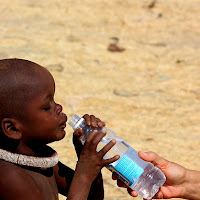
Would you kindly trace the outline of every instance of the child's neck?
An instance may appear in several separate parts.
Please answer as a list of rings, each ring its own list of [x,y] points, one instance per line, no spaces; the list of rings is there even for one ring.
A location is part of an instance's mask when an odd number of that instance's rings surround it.
[[[28,146],[29,145],[24,145],[24,144],[20,142],[20,143],[15,150],[14,153],[21,154],[29,156],[36,156],[36,155],[33,149]]]
[[[42,157],[51,156],[53,153],[51,148],[45,144],[39,143],[40,142],[35,143],[31,142],[33,143],[24,144],[26,143],[20,141],[19,145],[17,147],[13,153],[23,154],[24,155],[31,156]]]

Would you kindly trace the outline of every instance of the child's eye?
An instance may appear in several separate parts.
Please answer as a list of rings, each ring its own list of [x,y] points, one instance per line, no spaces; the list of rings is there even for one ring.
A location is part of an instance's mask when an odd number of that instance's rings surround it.
[[[51,109],[51,106],[48,106],[43,108],[46,112],[47,111]]]

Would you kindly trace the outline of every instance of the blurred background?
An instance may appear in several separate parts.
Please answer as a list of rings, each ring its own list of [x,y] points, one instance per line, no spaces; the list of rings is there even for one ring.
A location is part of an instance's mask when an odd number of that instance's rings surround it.
[[[200,170],[200,116],[200,17],[199,13],[200,7],[199,0],[108,0],[64,0],[0,0],[0,59],[7,58],[21,58],[33,61],[47,68],[55,78],[56,84],[56,101],[62,105],[70,120],[74,114],[82,115],[86,113],[93,114],[106,122],[108,127],[113,130],[136,150],[153,151],[165,158],[183,165],[188,168]],[[67,125],[66,130],[66,137],[61,141],[51,144],[59,154],[62,162],[74,169],[77,160],[72,143],[72,129]],[[111,174],[107,169],[103,169],[105,188],[105,200],[129,200],[134,199],[127,194],[126,189],[118,188],[111,178]],[[60,195],[60,200],[66,199]]]

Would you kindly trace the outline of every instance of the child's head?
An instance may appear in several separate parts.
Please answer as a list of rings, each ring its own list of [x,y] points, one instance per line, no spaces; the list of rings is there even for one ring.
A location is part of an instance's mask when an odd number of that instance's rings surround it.
[[[5,148],[6,142],[17,141],[19,143],[27,144],[30,142],[39,142],[48,143],[53,141],[62,139],[65,134],[64,130],[66,121],[66,115],[60,111],[62,111],[62,106],[54,102],[55,83],[53,77],[46,69],[35,63],[26,60],[16,59],[7,59],[3,60],[0,60],[0,109],[1,107],[0,115],[0,148]]]

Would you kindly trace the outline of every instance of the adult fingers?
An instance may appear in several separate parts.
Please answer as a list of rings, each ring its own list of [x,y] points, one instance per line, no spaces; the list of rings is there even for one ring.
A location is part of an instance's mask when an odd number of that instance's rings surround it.
[[[136,191],[131,189],[132,188],[127,188],[128,193],[132,196],[135,197],[139,196],[138,195]]]
[[[162,158],[155,153],[153,152],[141,152],[141,151],[138,153],[141,158],[146,161],[150,162],[156,166],[161,167],[166,167],[168,162],[168,161]]]

